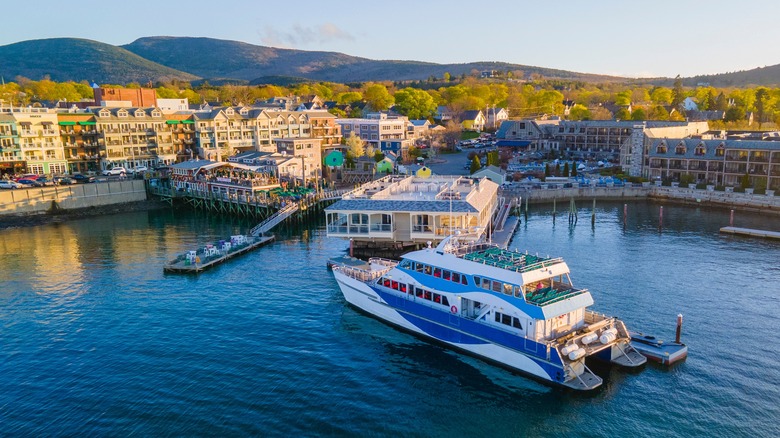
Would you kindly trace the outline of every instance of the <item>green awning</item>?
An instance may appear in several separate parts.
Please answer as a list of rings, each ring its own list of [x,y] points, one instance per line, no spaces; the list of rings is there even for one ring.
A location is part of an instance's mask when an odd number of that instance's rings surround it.
[[[94,121],[81,121],[80,120],[79,125],[85,126],[89,126],[96,125],[96,122]]]
[[[172,125],[174,124],[178,124],[181,122],[178,120],[166,120],[166,124]]]
[[[186,124],[193,124],[196,123],[192,120],[182,120],[181,123]]]
[[[76,125],[76,122],[72,121],[59,121],[58,124],[62,126],[69,126]]]

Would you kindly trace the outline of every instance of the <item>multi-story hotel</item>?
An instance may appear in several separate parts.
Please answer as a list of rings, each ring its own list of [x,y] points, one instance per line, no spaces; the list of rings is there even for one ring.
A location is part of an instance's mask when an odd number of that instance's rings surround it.
[[[29,108],[2,109],[0,120],[0,147],[2,147],[2,161],[5,167],[5,172],[21,172],[26,167],[27,172],[45,174],[58,174],[65,173],[69,167],[65,158],[63,146],[57,126],[58,121],[56,111],[45,108]],[[25,166],[17,165],[24,162]]]
[[[771,190],[780,190],[780,142],[772,141],[720,140],[706,140],[691,138],[675,139],[664,138],[652,140],[647,149],[647,165],[649,177],[679,181],[681,176],[689,175],[698,183],[735,187],[740,185],[744,176],[748,174],[751,187],[762,186]]]
[[[100,145],[96,119],[93,114],[75,113],[71,114],[57,114],[60,135],[68,165],[68,173],[77,173],[96,172],[100,170]]]
[[[196,125],[196,137],[202,158],[216,160],[223,160],[238,153],[250,151],[274,152],[276,148],[274,141],[281,138],[309,138],[314,137],[322,139],[322,149],[336,148],[341,142],[340,129],[335,122],[336,117],[325,111],[274,111],[245,107],[225,107],[203,112],[194,112],[194,118]]]

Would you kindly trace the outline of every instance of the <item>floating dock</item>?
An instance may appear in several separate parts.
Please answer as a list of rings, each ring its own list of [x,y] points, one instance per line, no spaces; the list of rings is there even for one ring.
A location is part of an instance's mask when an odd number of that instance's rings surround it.
[[[266,236],[231,236],[230,240],[224,240],[214,244],[209,244],[202,248],[179,255],[176,259],[169,261],[164,267],[164,272],[177,273],[189,273],[196,274],[234,257],[248,252],[272,242],[276,237],[272,235]]]
[[[773,239],[780,239],[780,232],[752,229],[746,228],[734,227],[728,226],[730,227],[724,227],[720,229],[720,232],[730,234],[753,237],[757,237]]]

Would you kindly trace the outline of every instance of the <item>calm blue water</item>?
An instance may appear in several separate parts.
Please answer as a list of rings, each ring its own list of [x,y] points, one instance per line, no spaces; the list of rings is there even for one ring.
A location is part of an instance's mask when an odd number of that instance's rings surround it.
[[[363,436],[780,436],[780,323],[780,243],[718,236],[717,229],[728,223],[728,212],[666,206],[664,229],[659,233],[657,204],[630,204],[628,226],[622,227],[622,204],[600,204],[595,228],[591,228],[589,209],[581,209],[579,224],[571,230],[560,213],[554,227],[548,211],[536,209],[520,227],[511,246],[567,259],[576,285],[592,289],[598,311],[620,316],[633,328],[672,339],[676,313],[685,314],[684,340],[691,347],[688,361],[669,370],[650,365],[638,374],[608,368],[606,385],[594,394],[582,395],[548,387],[471,358],[426,343],[348,308],[325,265],[326,258],[343,253],[348,243],[326,238],[320,228],[285,233],[273,244],[196,277],[163,275],[162,264],[177,253],[246,229],[249,224],[187,212],[143,212],[0,232],[0,434],[14,436],[68,435]],[[779,218],[750,218],[737,214],[736,225],[780,230]]]

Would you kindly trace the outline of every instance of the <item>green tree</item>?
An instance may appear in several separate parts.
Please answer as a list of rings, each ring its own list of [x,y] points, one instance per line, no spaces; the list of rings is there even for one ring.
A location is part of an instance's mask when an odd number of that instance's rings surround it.
[[[336,96],[336,100],[339,105],[344,105],[351,104],[355,102],[359,102],[363,100],[363,96],[360,92],[354,91],[340,93]]]
[[[572,177],[576,177],[577,175],[577,167],[576,163],[572,163],[571,170],[571,175]]]
[[[172,89],[164,87],[161,86],[156,89],[156,94],[158,98],[169,99],[175,99],[179,97],[179,96],[178,92]]]
[[[443,78],[445,82],[450,82],[451,78],[451,76],[449,72],[445,72],[443,75]]]
[[[770,97],[769,90],[764,87],[759,87],[755,93],[755,101],[754,105],[756,110],[756,116],[758,120],[758,127],[760,131],[763,121],[765,120],[768,103]]]
[[[727,109],[725,113],[724,121],[729,122],[735,122],[744,120],[746,116],[745,112],[740,106],[734,106]]]
[[[378,150],[374,152],[374,158],[375,162],[379,162],[383,160],[385,156],[384,153]]]
[[[346,138],[345,144],[347,147],[347,151],[355,158],[363,156],[365,153],[364,141],[353,132]]]
[[[624,90],[626,91],[618,92],[616,96],[614,101],[616,105],[621,106],[627,106],[631,104],[631,91],[629,90]]]
[[[563,176],[565,177],[569,177],[570,175],[570,171],[569,164],[567,161],[564,165],[563,170]]]
[[[375,111],[385,111],[394,103],[394,99],[387,89],[384,85],[375,83],[368,86],[364,93],[364,99]]]
[[[550,168],[549,163],[545,163],[545,169],[544,174],[545,178],[551,176],[551,172]]]
[[[654,104],[659,105],[667,105],[671,104],[672,100],[672,90],[664,87],[657,87],[650,93],[651,100]]]
[[[672,93],[671,105],[679,111],[682,110],[682,104],[686,97],[683,87],[682,80],[679,74],[675,77]]]
[[[638,121],[647,120],[647,115],[644,109],[640,108],[636,108],[631,114],[631,120]]]
[[[627,108],[619,108],[614,115],[614,119],[619,120],[628,120],[631,118],[631,114],[628,110]]]
[[[669,114],[664,107],[660,105],[655,105],[651,110],[649,116],[649,120],[669,120]]]
[[[470,167],[470,173],[472,174],[476,172],[482,168],[481,164],[478,156],[474,156]]]
[[[412,119],[426,119],[432,116],[436,109],[436,105],[431,95],[422,90],[409,87],[398,91],[394,94],[395,102],[395,107],[398,112]]]
[[[591,114],[587,107],[583,105],[579,104],[575,104],[570,110],[568,118],[571,120],[591,120]]]
[[[727,100],[724,93],[722,92],[721,91],[715,100],[715,104],[713,108],[711,109],[721,111],[725,111],[728,109],[728,105]]]
[[[554,169],[555,176],[560,176],[561,174],[561,170],[560,163],[556,163],[555,166],[555,171]]]

